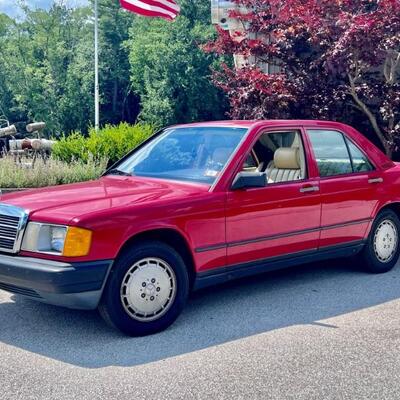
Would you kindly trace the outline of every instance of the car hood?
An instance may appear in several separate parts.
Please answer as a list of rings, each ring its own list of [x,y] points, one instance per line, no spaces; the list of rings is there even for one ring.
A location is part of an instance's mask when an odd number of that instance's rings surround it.
[[[117,208],[135,205],[147,205],[167,201],[175,201],[182,198],[195,196],[208,191],[209,185],[196,184],[136,177],[107,176],[95,181],[37,189],[3,195],[0,199],[0,203],[4,203],[14,205],[24,209],[28,212],[31,220],[44,221],[54,223],[67,223],[82,216],[95,213],[107,209]]]

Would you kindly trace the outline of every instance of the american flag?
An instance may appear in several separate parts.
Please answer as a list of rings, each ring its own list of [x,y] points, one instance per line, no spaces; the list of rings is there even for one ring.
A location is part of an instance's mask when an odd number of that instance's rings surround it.
[[[176,18],[180,11],[180,6],[173,0],[119,0],[122,7],[134,13],[148,17],[160,17],[168,20],[172,20]]]

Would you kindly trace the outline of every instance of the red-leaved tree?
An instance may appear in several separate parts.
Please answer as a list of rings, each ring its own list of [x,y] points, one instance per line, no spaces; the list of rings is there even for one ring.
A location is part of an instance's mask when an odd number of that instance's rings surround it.
[[[224,64],[215,75],[215,82],[224,89],[231,102],[231,118],[314,118],[343,120],[345,115],[356,115],[367,122],[389,156],[400,146],[400,0],[233,0],[242,11],[232,11],[231,16],[242,21],[244,30],[231,34],[218,28],[218,39],[207,46],[205,50],[223,54],[240,54],[251,60],[257,59],[257,65],[250,63],[239,69],[231,68]],[[256,67],[261,62],[279,66],[280,73],[269,74]]]

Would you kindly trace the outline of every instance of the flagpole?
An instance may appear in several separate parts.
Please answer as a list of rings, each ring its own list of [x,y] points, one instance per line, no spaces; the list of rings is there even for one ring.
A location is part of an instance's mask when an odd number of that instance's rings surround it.
[[[99,117],[100,119],[99,112],[99,65],[98,58],[99,54],[98,41],[98,0],[94,0],[94,8],[95,8],[94,12],[95,16],[94,27],[94,31],[95,63],[95,130],[97,131],[99,128]]]

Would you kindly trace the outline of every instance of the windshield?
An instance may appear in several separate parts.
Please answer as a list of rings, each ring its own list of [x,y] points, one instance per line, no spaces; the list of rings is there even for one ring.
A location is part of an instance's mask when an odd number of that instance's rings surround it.
[[[153,177],[158,178],[199,182],[213,183],[248,130],[243,128],[211,127],[184,128],[169,128],[141,148],[136,151],[119,165],[117,167],[120,172],[137,176]]]

